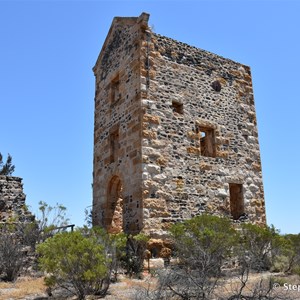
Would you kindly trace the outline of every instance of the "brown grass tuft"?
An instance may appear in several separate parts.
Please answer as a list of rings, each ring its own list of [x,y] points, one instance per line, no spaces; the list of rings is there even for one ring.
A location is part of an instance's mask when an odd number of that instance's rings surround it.
[[[16,282],[12,283],[4,282],[0,282],[0,300],[15,299],[24,299],[24,297],[31,295],[38,294],[36,295],[44,294],[46,289],[46,287],[44,284],[44,278],[37,278],[23,277],[19,277]]]

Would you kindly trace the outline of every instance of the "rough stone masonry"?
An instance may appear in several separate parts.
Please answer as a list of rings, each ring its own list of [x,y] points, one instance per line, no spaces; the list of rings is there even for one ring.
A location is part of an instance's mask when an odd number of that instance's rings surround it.
[[[0,175],[0,224],[10,224],[15,223],[22,224],[31,223],[35,218],[28,209],[25,202],[26,196],[23,191],[22,178],[18,177],[10,176]]]
[[[250,67],[244,65],[164,36],[152,32],[148,25],[149,14],[143,13],[138,17],[115,17],[93,70],[96,78],[94,130],[93,214],[93,223],[104,227],[111,232],[143,232],[149,234],[154,238],[165,237],[170,224],[194,217],[200,214],[206,213],[231,217],[234,222],[250,222],[258,224],[265,224],[266,218],[259,145]]]

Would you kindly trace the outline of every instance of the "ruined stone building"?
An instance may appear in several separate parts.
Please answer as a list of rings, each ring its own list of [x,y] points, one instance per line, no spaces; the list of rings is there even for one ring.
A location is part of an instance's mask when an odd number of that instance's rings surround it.
[[[93,70],[96,79],[94,133],[93,212],[93,225],[102,225],[111,232],[123,231],[128,232],[146,232],[155,237],[163,237],[170,224],[205,213],[229,216],[236,222],[247,221],[259,224],[266,224],[265,207],[258,136],[250,68],[244,65],[161,35],[152,32],[148,25],[149,14],[143,13],[138,17],[115,17]]]
[[[22,178],[18,177],[10,176],[0,175],[0,226],[3,224],[8,224],[17,223],[22,224],[29,223],[34,221],[34,217],[31,213],[27,208],[25,201],[26,201],[26,196],[23,191]]]

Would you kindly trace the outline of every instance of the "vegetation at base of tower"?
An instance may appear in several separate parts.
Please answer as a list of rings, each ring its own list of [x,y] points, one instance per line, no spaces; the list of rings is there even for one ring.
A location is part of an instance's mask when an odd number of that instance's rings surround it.
[[[0,175],[2,175],[11,176],[15,169],[15,167],[12,163],[12,158],[10,154],[9,153],[7,159],[5,163],[3,161],[3,157],[1,153],[0,154]]]
[[[38,246],[38,252],[40,256],[39,262],[42,270],[46,271],[49,275],[44,282],[51,288],[58,286],[74,293],[80,299],[85,299],[85,296],[91,294],[105,296],[109,287],[112,263],[112,258],[107,254],[110,254],[110,249],[109,238],[104,231],[96,230],[76,230],[73,232],[67,232],[59,233]]]
[[[175,251],[172,256],[178,260],[165,269],[157,271],[158,281],[157,289],[140,289],[136,291],[135,299],[155,300],[176,299],[209,299],[230,300],[245,299],[249,300],[266,299],[297,299],[285,294],[280,290],[272,289],[275,280],[272,276],[262,277],[254,283],[249,281],[250,272],[259,273],[263,271],[274,269],[279,255],[299,265],[299,257],[300,235],[283,236],[273,227],[262,227],[250,224],[240,224],[238,229],[234,229],[230,220],[208,215],[203,215],[181,223],[173,225],[170,230],[173,240]]]
[[[70,232],[59,233],[49,238],[44,242],[38,245],[37,250],[40,257],[39,262],[41,269],[49,274],[45,281],[47,286],[51,289],[58,287],[64,288],[78,296],[81,300],[87,295],[99,295],[103,297],[107,292],[110,283],[117,281],[118,270],[123,269],[129,277],[134,276],[140,278],[143,268],[143,257],[147,242],[149,238],[143,234],[131,235],[126,235],[125,233],[111,234],[107,234],[103,229],[96,227],[90,228],[86,227]]]
[[[182,299],[207,299],[214,289],[222,274],[221,268],[225,260],[232,254],[231,250],[237,241],[237,234],[232,227],[229,219],[221,218],[214,216],[206,215],[202,215],[186,221],[180,224],[176,224],[172,226],[170,231],[173,238],[176,251],[175,255],[179,259],[179,263],[162,272],[159,277],[160,286],[162,284],[161,290],[168,291],[170,295],[176,295]]]
[[[281,246],[278,250],[272,266],[272,271],[279,272],[283,272],[287,274],[296,274],[300,276],[300,234],[288,234],[281,236]]]
[[[140,234],[132,235],[128,235],[126,241],[125,255],[122,258],[123,265],[126,270],[126,274],[131,278],[133,276],[137,278],[142,278],[142,273],[144,266],[143,264],[144,260],[144,253],[147,247],[147,243],[149,239],[149,237],[142,233],[138,233]]]
[[[238,242],[233,248],[233,254],[237,262],[237,266],[235,272],[235,279],[238,282],[235,286],[229,299],[287,299],[282,297],[282,293],[273,289],[273,286],[275,282],[273,276],[265,277],[267,278],[262,277],[254,284],[252,284],[250,292],[247,285],[250,277],[250,272],[260,273],[266,271],[270,271],[278,254],[285,246],[284,242],[278,231],[272,225],[271,227],[265,226],[264,227],[252,224],[241,224],[238,233]]]
[[[236,255],[238,256],[239,262],[242,266],[247,265],[247,268],[253,270],[260,272],[270,270],[275,261],[275,259],[279,252],[284,246],[284,241],[281,237],[278,230],[275,229],[274,226],[268,227],[262,227],[252,224],[242,224],[241,229],[239,242],[236,251]]]
[[[112,262],[112,274],[111,281],[113,282],[117,282],[118,280],[118,275],[124,264],[124,261],[126,257],[126,246],[127,236],[125,233],[121,232],[122,233],[113,234],[109,235],[111,244],[112,245],[111,249],[112,255],[111,255],[113,259]]]
[[[157,282],[156,288],[138,290],[135,294],[135,299],[155,300],[202,299],[234,300],[241,299],[253,300],[260,299],[294,299],[272,288],[275,282],[282,282],[272,276],[263,276],[254,283],[250,279],[253,273],[260,273],[266,271],[300,275],[300,235],[282,235],[273,227],[262,227],[250,224],[233,225],[229,219],[208,215],[201,215],[190,220],[172,225],[169,233],[173,242],[168,244],[172,251],[172,261],[169,265],[155,271]],[[95,227],[91,228],[87,227],[79,228],[72,232],[55,233],[53,223],[59,225],[66,221],[65,208],[60,205],[50,209],[48,204],[41,202],[40,218],[31,223],[21,226],[16,219],[12,219],[10,224],[0,226],[0,280],[13,281],[21,274],[29,247],[38,256],[41,269],[47,273],[46,282],[50,292],[61,294],[59,287],[77,295],[78,299],[85,299],[86,295],[93,294],[103,298],[107,293],[111,283],[118,281],[119,272],[130,277],[142,278],[144,258],[149,237],[141,233],[136,235],[128,235],[124,233],[108,234],[103,229]],[[45,228],[46,234],[39,238],[40,228]],[[62,213],[62,220],[54,215]]]

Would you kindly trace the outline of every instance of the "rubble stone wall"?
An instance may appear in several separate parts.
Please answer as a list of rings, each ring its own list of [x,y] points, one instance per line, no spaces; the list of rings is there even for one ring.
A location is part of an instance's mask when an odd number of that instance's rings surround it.
[[[230,60],[160,35],[151,33],[151,40],[144,51],[149,53],[149,87],[147,91],[147,105],[144,106],[142,151],[143,155],[143,174],[144,230],[154,236],[162,236],[171,223],[182,221],[203,213],[231,216],[233,211],[230,202],[230,184],[238,184],[242,187],[243,212],[235,221],[246,220],[259,224],[265,224],[265,208],[257,127],[250,68]],[[214,144],[215,152],[208,156],[201,152],[201,128],[208,129],[214,132]],[[181,112],[176,112],[176,104],[181,106]]]
[[[23,191],[22,178],[9,176],[0,175],[0,223],[9,223],[18,222],[22,223],[31,222],[34,220],[34,216],[29,212],[25,204],[26,196]]]

